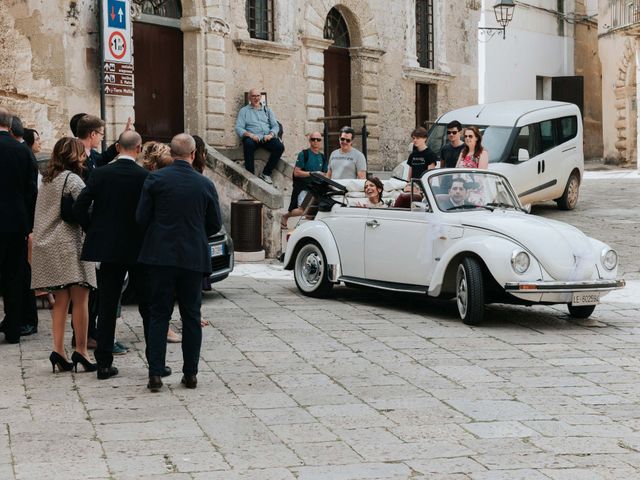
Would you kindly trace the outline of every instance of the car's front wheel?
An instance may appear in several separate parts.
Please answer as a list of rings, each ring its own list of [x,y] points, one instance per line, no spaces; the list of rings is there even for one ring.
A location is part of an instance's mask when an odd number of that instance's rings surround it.
[[[482,269],[480,263],[475,258],[465,257],[458,266],[456,274],[456,301],[460,317],[465,324],[470,325],[477,325],[482,321],[484,313],[484,290]]]
[[[579,196],[580,181],[578,176],[574,171],[570,176],[562,196],[557,201],[558,207],[563,210],[570,210],[574,209],[577,204]]]
[[[569,312],[570,316],[574,318],[585,319],[589,317],[594,311],[597,305],[575,306],[571,304],[567,305]]]
[[[296,284],[300,291],[307,296],[316,297],[322,297],[327,295],[333,286],[333,283],[329,281],[326,258],[320,246],[313,242],[309,242],[302,246],[298,251],[296,255],[294,267],[294,276]]]

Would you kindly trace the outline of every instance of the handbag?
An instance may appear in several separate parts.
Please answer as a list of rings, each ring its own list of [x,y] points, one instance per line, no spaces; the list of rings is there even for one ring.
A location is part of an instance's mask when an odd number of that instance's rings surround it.
[[[65,179],[63,186],[60,204],[60,213],[62,220],[68,223],[73,224],[77,223],[73,214],[73,206],[75,201],[71,193],[65,193],[65,188],[71,171]]]

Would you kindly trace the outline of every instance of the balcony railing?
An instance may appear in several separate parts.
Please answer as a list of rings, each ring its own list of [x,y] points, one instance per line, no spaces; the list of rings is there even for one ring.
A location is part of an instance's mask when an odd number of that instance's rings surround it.
[[[613,0],[611,3],[611,28],[622,28],[631,26],[640,23],[640,0]]]

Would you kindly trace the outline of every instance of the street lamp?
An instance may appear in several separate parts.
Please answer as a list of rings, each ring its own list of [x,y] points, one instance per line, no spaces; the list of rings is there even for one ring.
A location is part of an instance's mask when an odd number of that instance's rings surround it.
[[[510,22],[512,20],[515,7],[514,0],[499,0],[493,7],[497,23],[501,26],[501,28],[493,27],[479,27],[480,31],[495,32],[488,35],[490,37],[497,32],[501,31],[505,40],[506,36],[506,27]]]

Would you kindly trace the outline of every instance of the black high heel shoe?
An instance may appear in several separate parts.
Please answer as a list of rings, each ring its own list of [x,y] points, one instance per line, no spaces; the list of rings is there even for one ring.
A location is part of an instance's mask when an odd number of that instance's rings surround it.
[[[52,365],[52,370],[54,374],[56,365],[58,366],[58,371],[69,371],[73,368],[74,364],[65,360],[63,356],[54,351],[50,355],[49,359]]]
[[[77,372],[77,364],[80,363],[83,367],[86,372],[92,372],[97,370],[97,364],[91,362],[82,355],[75,351],[74,351],[71,358],[75,372]]]

